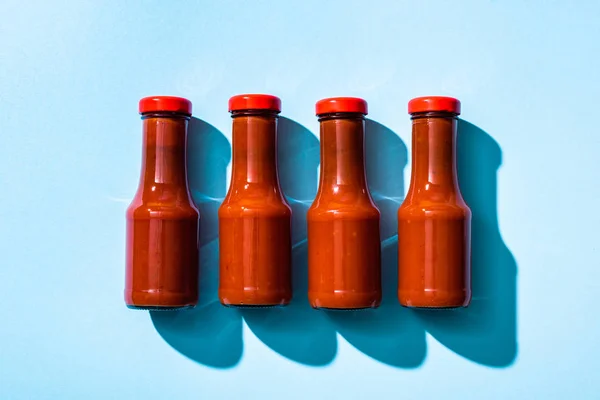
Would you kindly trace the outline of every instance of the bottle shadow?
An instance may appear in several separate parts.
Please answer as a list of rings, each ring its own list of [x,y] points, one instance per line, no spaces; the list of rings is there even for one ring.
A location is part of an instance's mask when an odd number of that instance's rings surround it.
[[[218,209],[226,193],[227,167],[231,158],[231,149],[227,138],[213,126],[199,119],[193,117],[189,121],[187,143],[187,179],[192,197],[200,213],[199,264],[199,303],[194,309],[171,312],[151,312],[152,321],[156,330],[167,343],[183,355],[199,363],[216,368],[227,368],[235,366],[241,358],[243,352],[242,329],[242,318],[237,310],[221,306],[218,299],[219,250],[218,231]]]
[[[317,312],[310,307],[308,300],[308,262],[306,213],[312,202],[317,190],[320,155],[319,141],[309,130],[296,122],[281,116],[278,123],[278,166],[280,185],[292,209],[292,263],[293,297],[291,302],[287,307],[262,309],[246,309],[242,311],[246,323],[253,333],[268,347],[287,358],[300,363],[313,366],[321,366],[329,364],[335,357],[337,352],[337,339],[335,331],[325,314]]]
[[[367,181],[371,194],[381,213],[382,285],[383,296],[381,306],[376,309],[345,312],[328,312],[329,316],[342,336],[361,352],[383,363],[400,368],[415,368],[421,365],[426,355],[425,333],[418,319],[407,309],[400,307],[396,296],[398,273],[397,211],[404,197],[404,169],[407,163],[407,147],[395,133],[383,125],[372,120],[366,120],[365,155]]]
[[[416,312],[429,332],[443,344],[455,352],[475,362],[494,367],[507,367],[513,363],[517,356],[516,305],[517,264],[510,251],[504,243],[499,230],[497,208],[497,171],[502,161],[502,152],[497,142],[483,130],[472,124],[460,119],[458,125],[457,152],[459,181],[462,194],[472,213],[472,302],[468,308],[450,311],[420,310]]]

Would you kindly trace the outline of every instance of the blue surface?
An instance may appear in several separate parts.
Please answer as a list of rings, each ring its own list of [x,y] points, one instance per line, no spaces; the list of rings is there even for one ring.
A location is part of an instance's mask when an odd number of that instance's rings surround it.
[[[0,283],[0,399],[129,399],[486,398],[590,399],[599,397],[600,327],[596,305],[600,286],[600,255],[598,251],[600,146],[597,118],[600,90],[600,2],[590,1],[315,1],[53,1],[1,1],[0,44]],[[202,306],[190,312],[151,315],[124,308],[124,212],[136,188],[140,169],[141,127],[136,104],[141,97],[156,94],[182,95],[193,100],[195,117],[190,130],[190,185],[204,218],[202,228]],[[232,94],[266,91],[283,99],[279,149],[282,186],[294,210],[294,255],[296,297],[288,309],[238,312],[216,304],[217,233],[216,210],[228,184],[231,122],[225,105]],[[379,311],[331,314],[310,310],[306,302],[304,213],[315,195],[318,169],[318,127],[313,104],[320,98],[341,95],[360,96],[369,100],[367,151],[369,184],[383,215],[384,302]],[[410,122],[405,109],[409,98],[427,94],[454,95],[464,103],[459,135],[460,185],[473,212],[473,305],[468,310],[436,313],[413,312],[400,308],[395,299],[396,230],[395,213],[410,180]]]

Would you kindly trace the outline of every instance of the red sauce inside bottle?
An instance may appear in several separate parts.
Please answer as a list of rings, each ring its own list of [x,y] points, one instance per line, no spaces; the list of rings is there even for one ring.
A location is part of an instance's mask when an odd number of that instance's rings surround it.
[[[292,298],[291,275],[291,210],[280,189],[277,167],[277,121],[281,106],[278,97],[268,95],[239,95],[230,99],[230,110],[233,118],[232,163],[232,178],[228,193],[219,210],[220,276],[219,297],[222,304],[230,306],[252,307],[279,306],[288,304]]]
[[[322,100],[316,104],[320,123],[321,153],[321,165],[319,189],[315,199],[307,214],[309,279],[309,302],[313,308],[340,309],[356,309],[377,307],[381,301],[380,231],[379,226],[380,214],[371,197],[367,185],[364,161],[364,118],[367,113],[367,105],[364,100],[353,98],[333,98]]]
[[[127,210],[127,234],[125,300],[128,307],[144,309],[175,309],[195,306],[198,298],[198,233],[199,215],[189,193],[186,176],[186,138],[188,122],[191,114],[191,103],[186,99],[164,96],[141,99],[140,106],[143,123],[143,149],[141,177],[136,195]]]
[[[414,98],[409,104],[409,112],[412,116],[412,177],[408,193],[398,212],[398,241],[399,261],[398,296],[401,304],[408,307],[437,308],[467,307],[471,298],[470,275],[470,246],[471,212],[462,197],[458,183],[456,165],[456,141],[457,117],[460,112],[460,101],[445,97]]]

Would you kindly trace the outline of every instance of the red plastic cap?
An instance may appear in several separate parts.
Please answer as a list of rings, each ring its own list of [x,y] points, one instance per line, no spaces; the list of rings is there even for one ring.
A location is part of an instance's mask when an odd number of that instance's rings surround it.
[[[241,95],[237,95],[230,98],[228,104],[229,112],[244,110],[271,110],[277,112],[281,112],[281,100],[276,96],[264,94],[245,94]]]
[[[143,98],[139,102],[139,112],[140,114],[156,112],[167,112],[180,113],[192,116],[192,102],[184,98],[171,96],[152,96]]]
[[[316,103],[316,115],[319,115],[333,113],[343,113],[347,112],[352,113],[360,113],[366,115],[368,114],[368,107],[366,101],[360,98],[348,97],[335,97],[333,98],[328,98],[320,100]]]
[[[450,112],[459,115],[461,111],[461,104],[459,100],[451,97],[435,96],[428,96],[424,97],[420,97],[410,100],[408,104],[408,113],[411,114],[423,112]]]

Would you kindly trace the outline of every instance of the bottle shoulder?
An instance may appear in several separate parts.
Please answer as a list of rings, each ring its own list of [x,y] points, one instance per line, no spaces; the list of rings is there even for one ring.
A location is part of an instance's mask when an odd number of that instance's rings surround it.
[[[150,201],[142,202],[134,200],[128,208],[126,214],[129,219],[147,219],[152,218],[175,219],[197,219],[199,216],[199,212],[193,203],[179,202],[175,203],[155,202]]]
[[[362,188],[354,190],[319,190],[311,207],[312,208],[321,208],[325,209],[340,208],[376,208],[373,200],[367,188]]]
[[[461,198],[460,201],[448,202],[436,202],[424,200],[418,201],[406,201],[398,208],[398,217],[401,218],[420,217],[443,218],[471,218],[471,211],[464,201]]]
[[[226,197],[219,209],[218,213],[220,218],[248,216],[262,216],[266,217],[291,216],[292,210],[283,197],[277,198],[266,198],[242,197],[232,198]]]
[[[312,207],[317,208],[353,207],[374,207],[376,208],[367,186],[353,185],[334,185],[328,186],[321,184],[315,198]]]
[[[322,219],[326,220],[335,219],[380,219],[380,212],[379,210],[369,197],[361,201],[351,202],[353,203],[336,201],[337,199],[317,198],[307,212],[307,219],[312,220],[318,220]]]
[[[232,184],[229,189],[227,194],[222,204],[222,207],[241,207],[258,209],[263,208],[285,208],[289,209],[289,205],[282,194],[281,189],[276,185],[250,184],[241,185],[239,184]]]

